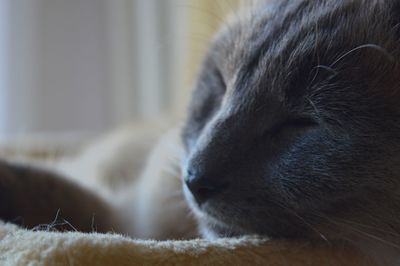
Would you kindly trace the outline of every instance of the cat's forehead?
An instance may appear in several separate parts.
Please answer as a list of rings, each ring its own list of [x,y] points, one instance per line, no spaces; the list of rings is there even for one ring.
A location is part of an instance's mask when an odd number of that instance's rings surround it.
[[[304,0],[294,1],[280,0],[282,1],[261,1],[254,7],[242,13],[228,23],[215,40],[211,53],[223,75],[229,80],[245,76],[254,75],[278,82],[287,80],[289,73],[293,78],[296,74],[301,76],[312,75],[313,68],[320,66],[339,70],[361,62],[351,62],[351,56],[340,58],[353,49],[369,44],[371,48],[378,48],[386,51],[395,49],[398,45],[394,43],[394,37],[389,33],[391,20],[391,5],[383,1],[344,0],[332,1],[308,1]],[[365,46],[365,55],[371,55],[371,60],[375,57],[380,57],[379,53]]]

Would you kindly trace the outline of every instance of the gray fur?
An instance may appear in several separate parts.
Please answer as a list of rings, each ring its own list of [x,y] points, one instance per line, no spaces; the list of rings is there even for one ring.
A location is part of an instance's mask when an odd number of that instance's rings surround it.
[[[346,0],[296,1],[282,0],[262,3],[246,15],[225,27],[214,40],[206,57],[199,77],[183,134],[187,155],[184,165],[186,180],[196,178],[214,184],[224,184],[224,188],[199,205],[185,186],[187,198],[198,215],[204,234],[218,236],[250,234],[256,233],[276,238],[298,238],[349,239],[353,242],[366,239],[398,247],[400,236],[400,47],[399,42],[400,2],[393,0]],[[372,239],[368,234],[380,239]]]

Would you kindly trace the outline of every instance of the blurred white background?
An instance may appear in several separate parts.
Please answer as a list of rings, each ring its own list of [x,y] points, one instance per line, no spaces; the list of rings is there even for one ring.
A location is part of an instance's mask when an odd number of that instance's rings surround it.
[[[184,112],[191,89],[192,78],[211,33],[215,31],[224,14],[232,9],[234,0],[26,0],[0,0],[0,140],[5,140],[34,135],[49,136],[99,133],[129,122],[152,119],[165,115],[178,120],[184,117]]]

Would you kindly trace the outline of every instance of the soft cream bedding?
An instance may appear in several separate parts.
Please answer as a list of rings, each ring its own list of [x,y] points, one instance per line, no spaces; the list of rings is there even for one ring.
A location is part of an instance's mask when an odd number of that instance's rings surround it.
[[[57,233],[51,232],[35,232],[19,229],[12,225],[0,224],[0,265],[73,265],[77,266],[84,265],[202,265],[278,265],[286,266],[291,265],[311,266],[334,265],[369,265],[364,261],[359,260],[357,253],[350,250],[331,246],[313,245],[302,243],[269,242],[255,237],[247,237],[235,239],[221,239],[210,242],[205,240],[175,241],[164,241],[136,240],[118,235],[108,234]]]

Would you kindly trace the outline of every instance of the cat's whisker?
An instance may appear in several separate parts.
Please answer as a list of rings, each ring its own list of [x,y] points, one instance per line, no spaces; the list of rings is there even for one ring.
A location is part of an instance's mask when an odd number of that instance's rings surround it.
[[[320,113],[318,109],[314,103],[310,98],[311,97],[306,97],[306,99],[310,104],[313,109],[318,117],[320,116]]]
[[[345,58],[350,55],[360,50],[365,49],[373,49],[377,51],[382,53],[388,60],[393,62],[394,60],[393,56],[389,53],[382,47],[378,45],[374,44],[364,44],[359,46],[358,46],[347,52],[341,56],[335,61],[330,65],[331,68],[337,64]]]
[[[400,245],[397,244],[380,237],[368,232],[362,231],[364,230],[359,229],[354,226],[347,223],[336,221],[332,218],[328,217],[324,215],[321,215],[315,214],[319,217],[324,219],[334,225],[342,227],[343,229],[347,229],[353,231],[351,232],[357,233],[358,236],[366,238],[375,240],[381,243],[395,248],[400,250]]]
[[[330,242],[327,237],[323,234],[316,228],[307,221],[296,212],[290,208],[286,206],[275,201],[272,202],[282,208],[283,208],[290,213],[296,217],[301,221],[308,227],[318,235],[321,239],[330,244]]]
[[[353,225],[362,227],[377,231],[394,236],[400,237],[400,233],[383,229],[377,226],[374,226],[363,224],[356,222],[348,220],[337,218],[335,218],[339,221],[346,223],[350,225]]]
[[[394,247],[398,249],[400,249],[400,245],[398,245],[392,242],[386,240],[382,238],[372,234],[366,232],[355,228],[348,225],[349,229],[359,233],[366,236],[366,237],[374,239],[382,243],[384,243],[390,246]]]
[[[332,68],[332,67],[324,65],[317,65],[317,66],[313,68],[318,69],[322,69],[327,71],[331,73],[333,77],[334,76],[335,76],[339,74],[339,72]]]

